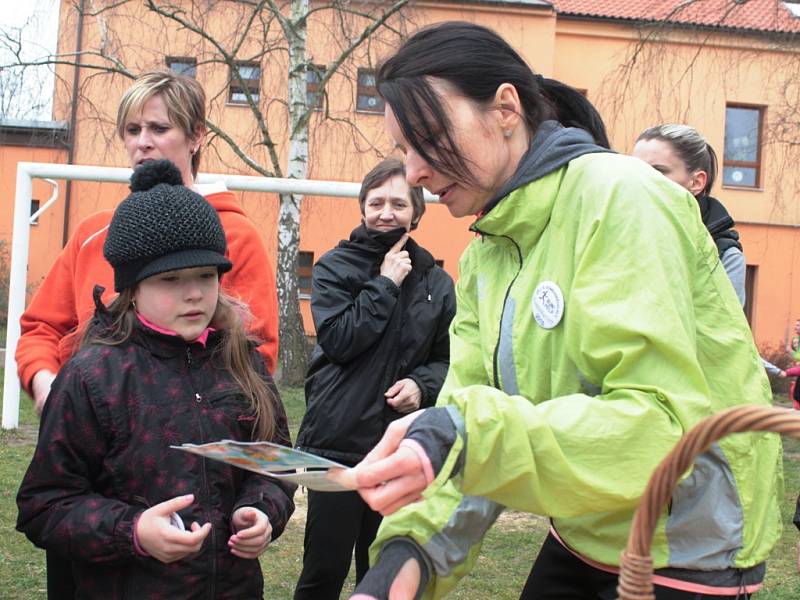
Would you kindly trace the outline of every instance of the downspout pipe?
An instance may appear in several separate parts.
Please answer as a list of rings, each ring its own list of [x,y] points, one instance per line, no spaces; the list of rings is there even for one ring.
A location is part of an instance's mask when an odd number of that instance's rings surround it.
[[[80,75],[80,64],[82,49],[82,39],[85,4],[85,0],[79,0],[76,43],[75,51],[76,61],[74,69],[71,97],[71,103],[69,125],[67,165],[74,164],[76,133],[77,125],[78,97]],[[69,239],[71,199],[73,186],[73,181],[68,179],[65,194],[63,227],[62,238],[62,247],[66,246]]]

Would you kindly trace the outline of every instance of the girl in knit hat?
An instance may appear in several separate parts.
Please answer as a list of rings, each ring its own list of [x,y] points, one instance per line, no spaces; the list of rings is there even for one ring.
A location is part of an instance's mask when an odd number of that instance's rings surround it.
[[[293,510],[293,485],[169,448],[184,442],[201,443],[220,439],[269,440],[290,446],[286,417],[276,389],[243,325],[244,309],[220,292],[220,277],[233,266],[226,256],[226,238],[216,212],[200,195],[183,186],[180,172],[169,161],[156,161],[141,166],[132,176],[131,193],[114,212],[103,253],[114,269],[114,287],[119,294],[107,308],[100,300],[102,288],[95,289],[96,312],[78,353],[61,369],[50,394],[58,401],[45,404],[37,450],[18,493],[18,528],[34,543],[71,561],[80,598],[262,598],[263,583],[258,559],[272,539],[278,538]]]

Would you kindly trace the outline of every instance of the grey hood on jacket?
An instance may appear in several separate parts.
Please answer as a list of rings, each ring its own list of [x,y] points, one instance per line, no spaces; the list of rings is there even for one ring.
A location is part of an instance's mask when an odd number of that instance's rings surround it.
[[[564,127],[556,121],[548,120],[541,124],[528,149],[521,159],[515,172],[498,193],[483,209],[484,213],[489,212],[503,198],[516,189],[558,169],[573,159],[586,154],[614,151],[598,145],[587,131],[573,127]]]

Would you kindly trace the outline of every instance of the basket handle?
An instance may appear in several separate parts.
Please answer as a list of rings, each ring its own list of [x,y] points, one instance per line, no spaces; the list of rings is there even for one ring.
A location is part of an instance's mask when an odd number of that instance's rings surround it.
[[[620,571],[617,592],[620,600],[655,600],[653,584],[653,562],[650,554],[655,527],[680,478],[693,464],[698,455],[704,452],[716,441],[728,434],[744,432],[773,432],[800,439],[800,415],[797,411],[767,406],[745,405],[723,411],[702,420],[683,436],[669,454],[663,459],[650,478],[632,522],[627,545],[621,556]]]

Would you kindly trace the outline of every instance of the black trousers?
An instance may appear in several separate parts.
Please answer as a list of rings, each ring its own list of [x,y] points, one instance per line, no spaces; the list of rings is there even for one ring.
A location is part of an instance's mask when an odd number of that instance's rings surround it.
[[[549,533],[533,566],[519,600],[616,600],[617,575],[596,569],[577,558],[553,537]],[[700,594],[655,586],[655,596],[657,600],[746,600],[751,596],[743,593],[738,596],[723,596]]]
[[[380,514],[372,511],[356,492],[316,492],[308,489],[308,508],[304,542],[303,567],[294,594],[294,600],[338,600],[345,580],[350,569],[354,547],[356,564],[356,583],[363,578],[369,567],[368,548],[374,540],[382,518]]]
[[[46,556],[47,596],[48,600],[74,600],[76,593],[76,586],[71,567],[71,562],[48,550]]]

